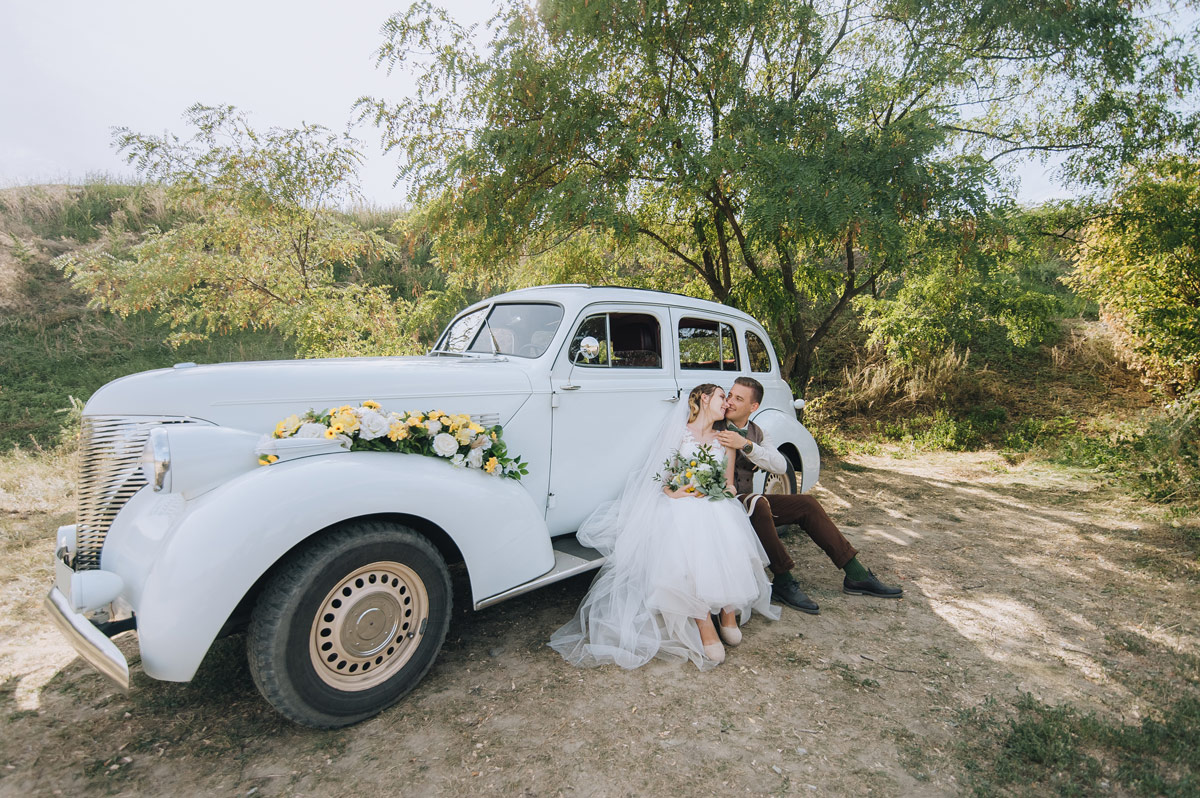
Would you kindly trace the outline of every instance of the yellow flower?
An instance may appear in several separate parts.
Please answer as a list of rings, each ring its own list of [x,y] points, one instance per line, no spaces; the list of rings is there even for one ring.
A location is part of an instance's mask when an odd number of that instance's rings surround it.
[[[404,422],[397,421],[390,426],[387,437],[394,442],[408,437],[408,429]]]
[[[332,417],[329,424],[332,426],[340,426],[339,433],[356,431],[360,426],[358,419],[352,412],[340,412]]]
[[[498,440],[497,434],[493,431],[490,435],[492,441],[495,442]]]
[[[345,405],[339,408],[338,407],[338,412],[342,414],[347,414],[352,413],[353,407],[349,405]]]
[[[693,460],[691,461],[690,462],[690,466],[694,469],[697,465],[697,461]]]
[[[278,422],[275,429],[274,437],[279,438],[287,437],[293,435],[303,422],[298,415],[294,414]]]
[[[362,403],[362,406],[372,410],[377,410],[381,408],[380,404],[372,400],[367,400]]]
[[[329,439],[335,439],[337,436],[337,434],[333,428],[327,428],[325,432],[324,436]]]
[[[328,437],[334,437],[328,434],[328,432],[332,432],[338,434],[342,434],[345,430],[341,423],[334,422],[331,426],[327,432],[327,438]]]
[[[411,427],[418,427],[423,426],[423,422],[419,416],[410,416],[404,423]]]
[[[694,493],[696,489],[693,485],[689,485],[684,488],[685,492],[690,493]]]
[[[471,442],[473,435],[469,430],[459,430],[454,433],[456,441],[461,445],[465,445]]]
[[[473,422],[469,422],[469,427],[471,431],[477,434],[483,432],[484,428],[477,423]]]
[[[261,466],[266,466],[274,463],[279,460],[278,456],[271,454],[264,454],[259,456],[258,463]]]
[[[487,462],[484,466],[484,469],[489,473],[493,473],[498,466],[499,462],[497,458],[493,456]]]
[[[429,419],[437,419],[441,417],[447,415],[443,411],[435,410],[429,413]]]

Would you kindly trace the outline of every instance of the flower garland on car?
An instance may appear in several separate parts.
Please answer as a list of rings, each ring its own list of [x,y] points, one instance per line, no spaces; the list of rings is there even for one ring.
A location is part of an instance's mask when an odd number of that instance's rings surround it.
[[[663,483],[665,487],[675,491],[681,489],[690,494],[698,494],[713,500],[734,498],[734,494],[728,489],[725,477],[725,470],[708,445],[700,445],[697,452],[690,458],[683,458],[677,449],[664,461],[663,470],[652,479]]]
[[[271,436],[275,439],[296,438],[322,438],[336,441],[350,451],[383,451],[446,458],[455,467],[481,470],[487,473],[518,480],[528,473],[526,463],[508,454],[501,425],[483,426],[464,414],[450,414],[437,410],[423,412],[411,411],[400,413],[386,411],[376,402],[368,400],[357,407],[346,405],[321,412],[310,410],[302,415],[294,414],[278,422]],[[279,460],[277,454],[260,454],[259,465],[269,465]]]

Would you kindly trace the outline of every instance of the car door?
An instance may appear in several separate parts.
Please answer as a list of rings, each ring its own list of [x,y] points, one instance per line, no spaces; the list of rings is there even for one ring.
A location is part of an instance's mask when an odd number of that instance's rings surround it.
[[[631,470],[641,463],[646,448],[657,434],[668,412],[680,398],[674,374],[674,358],[669,309],[663,306],[611,303],[588,306],[575,320],[573,329],[551,370],[553,431],[550,482],[546,519],[552,535],[574,532],[597,506],[618,496]],[[580,354],[580,342],[587,336],[599,341],[599,350],[591,360]]]

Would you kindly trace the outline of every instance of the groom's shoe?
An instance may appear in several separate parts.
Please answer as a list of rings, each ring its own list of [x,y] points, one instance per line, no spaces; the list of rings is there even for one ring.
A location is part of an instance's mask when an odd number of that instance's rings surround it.
[[[810,598],[801,590],[793,577],[788,573],[777,575],[772,587],[772,598],[805,613],[815,615],[819,614],[819,605]]]
[[[849,576],[845,577],[843,584],[843,592],[852,595],[865,595],[882,598],[902,598],[903,592],[901,588],[884,585],[872,572],[868,570],[868,578],[863,580],[851,580]]]

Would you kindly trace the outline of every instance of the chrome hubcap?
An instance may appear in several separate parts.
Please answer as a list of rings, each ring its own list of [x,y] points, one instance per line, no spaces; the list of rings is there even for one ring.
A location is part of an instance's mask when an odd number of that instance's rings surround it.
[[[310,659],[315,672],[327,684],[345,692],[366,690],[387,680],[405,665],[419,647],[429,612],[429,598],[423,582],[413,570],[398,562],[380,561],[362,567],[344,577],[325,597],[313,621],[310,636]]]

